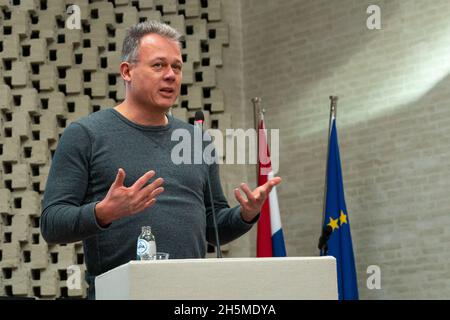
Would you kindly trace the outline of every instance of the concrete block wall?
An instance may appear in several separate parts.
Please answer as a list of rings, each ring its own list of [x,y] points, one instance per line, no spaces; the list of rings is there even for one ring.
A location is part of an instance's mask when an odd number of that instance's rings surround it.
[[[0,296],[27,296],[41,298],[86,297],[86,286],[84,279],[78,289],[68,289],[67,281],[72,267],[78,267],[83,280],[85,269],[82,244],[47,245],[40,235],[39,222],[42,198],[53,154],[61,134],[70,123],[93,112],[116,105],[124,98],[124,86],[119,74],[120,52],[126,28],[139,21],[154,19],[171,24],[185,35],[185,45],[182,52],[185,63],[182,93],[172,113],[185,121],[192,121],[196,110],[204,110],[208,125],[213,123],[216,128],[223,129],[231,124],[231,113],[239,111],[242,96],[242,90],[230,102],[226,101],[224,92],[229,94],[231,82],[222,81],[223,75],[229,77],[234,72],[226,69],[226,60],[240,49],[240,30],[233,27],[231,38],[229,29],[230,9],[239,13],[239,3],[234,1],[233,8],[219,0],[138,0],[93,1],[83,0],[69,1],[49,0],[33,1],[0,1],[0,217]],[[68,16],[66,9],[71,3],[80,7],[81,29],[69,29],[64,25]],[[246,169],[240,168],[240,173],[224,174],[224,184],[238,185]],[[226,255],[232,255],[233,250],[226,246]],[[224,46],[232,52],[222,53]],[[239,22],[239,16],[231,18]]]
[[[450,295],[450,253],[447,242],[450,237],[450,203],[447,190],[450,186],[449,138],[450,130],[449,56],[450,52],[449,1],[407,1],[250,0],[242,2],[242,16],[245,99],[260,95],[266,110],[266,127],[280,129],[280,175],[284,181],[278,192],[288,256],[318,256],[317,244],[321,227],[330,95],[338,95],[337,120],[343,175],[357,267],[360,296],[365,299],[448,299]],[[381,10],[381,30],[369,30],[366,25],[368,5],[378,5]],[[381,290],[369,290],[366,285],[368,265],[378,265],[381,271]],[[252,112],[247,111],[247,121],[251,121]]]

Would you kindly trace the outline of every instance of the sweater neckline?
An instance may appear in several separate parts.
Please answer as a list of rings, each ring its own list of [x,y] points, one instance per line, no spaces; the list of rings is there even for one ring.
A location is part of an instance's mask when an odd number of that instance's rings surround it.
[[[166,114],[167,120],[168,118],[168,122],[166,125],[154,126],[148,125],[150,126],[142,125],[138,124],[128,119],[119,112],[113,108],[108,109],[120,120],[126,124],[140,130],[147,131],[167,131],[171,128],[173,121],[173,117],[169,115]]]

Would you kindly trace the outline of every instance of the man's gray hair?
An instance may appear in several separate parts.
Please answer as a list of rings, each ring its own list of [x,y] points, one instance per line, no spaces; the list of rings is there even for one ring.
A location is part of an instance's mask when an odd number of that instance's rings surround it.
[[[166,24],[156,21],[149,21],[141,22],[129,28],[123,41],[122,54],[121,56],[122,62],[135,62],[137,59],[138,52],[141,38],[148,34],[157,34],[163,37],[173,41],[177,42],[181,49],[182,36],[177,30]]]

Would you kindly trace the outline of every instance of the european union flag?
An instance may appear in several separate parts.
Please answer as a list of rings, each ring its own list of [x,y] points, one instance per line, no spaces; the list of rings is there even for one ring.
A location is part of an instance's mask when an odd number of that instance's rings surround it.
[[[336,257],[339,298],[341,300],[349,300],[358,299],[357,278],[350,229],[350,223],[345,202],[343,183],[338,142],[335,119],[333,119],[329,145],[329,151],[327,167],[327,179],[326,202],[323,228],[332,227],[332,232],[328,241],[328,255]]]

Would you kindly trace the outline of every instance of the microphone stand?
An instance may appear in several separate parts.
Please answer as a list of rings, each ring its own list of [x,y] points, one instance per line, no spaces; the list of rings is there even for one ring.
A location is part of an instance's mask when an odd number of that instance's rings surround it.
[[[211,186],[209,174],[209,164],[208,166],[207,183],[210,200],[212,211],[213,222],[214,228],[215,237],[217,254],[217,258],[222,258],[222,254],[220,246],[217,224],[213,198],[211,188]]]
[[[207,165],[207,185],[210,201],[210,206],[211,204],[213,222],[215,238],[217,255],[217,258],[222,258],[222,253],[221,251],[219,237],[218,232],[218,228],[217,224],[215,211],[214,202],[212,194],[210,179],[209,168],[210,168],[209,164],[205,164]],[[203,126],[204,116],[202,111],[200,116],[197,112],[196,115],[196,119],[195,121],[199,128],[200,128],[202,136],[202,163],[203,161]]]
[[[328,240],[331,235],[333,230],[332,227],[328,225],[327,227],[323,228],[322,233],[322,234],[320,237],[318,247],[322,256],[326,256],[328,253]]]

